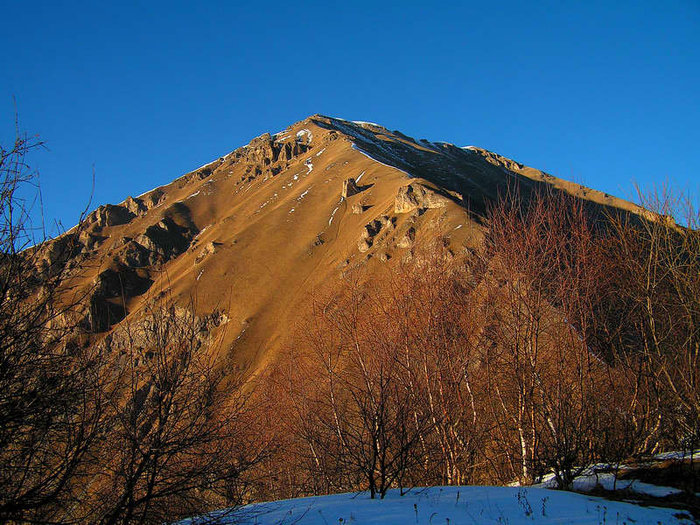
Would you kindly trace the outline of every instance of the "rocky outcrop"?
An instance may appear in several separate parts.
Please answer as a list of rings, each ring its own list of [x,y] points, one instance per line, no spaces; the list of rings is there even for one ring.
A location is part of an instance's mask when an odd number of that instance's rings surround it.
[[[367,223],[364,227],[359,241],[358,242],[358,248],[360,252],[366,252],[373,246],[380,236],[387,234],[395,228],[395,218],[384,215]]]
[[[415,234],[416,232],[414,227],[410,227],[406,232],[397,242],[397,247],[402,248],[410,248],[414,245],[415,239]]]
[[[371,248],[372,244],[372,240],[370,239],[360,239],[360,241],[358,241],[358,249],[361,253],[365,253],[366,252]]]
[[[109,330],[111,326],[121,321],[127,314],[125,305],[128,298],[143,294],[150,287],[153,282],[146,271],[119,264],[113,268],[109,268],[99,273],[95,279],[91,290],[88,313],[84,323],[86,328],[93,332],[101,332]]]
[[[172,216],[167,216],[160,221],[148,227],[143,234],[138,235],[134,238],[124,237],[115,243],[115,248],[110,267],[97,275],[91,287],[88,312],[84,323],[86,328],[93,332],[103,332],[122,320],[127,314],[125,305],[130,298],[143,294],[153,284],[147,267],[164,263],[186,251],[196,232],[194,226],[178,224]],[[183,211],[176,207],[171,213],[182,215]],[[187,217],[175,217],[181,221],[188,222]]]
[[[379,219],[375,219],[364,226],[363,232],[362,233],[361,238],[366,239],[372,239],[381,231],[382,223]]]
[[[39,275],[46,276],[55,276],[60,274],[69,262],[76,260],[76,258],[83,250],[85,246],[80,240],[80,236],[73,233],[68,233],[49,241],[41,247],[36,260],[36,269]]]
[[[148,209],[145,203],[140,199],[129,196],[123,203],[124,207],[130,212],[135,215],[141,215],[147,211]]]
[[[348,178],[343,181],[342,192],[341,194],[343,198],[347,198],[360,192],[360,190],[356,183],[354,178]]]
[[[222,244],[222,243],[211,241],[206,244],[201,251],[195,260],[195,264],[198,264],[206,258],[211,255],[215,253]]]
[[[280,147],[280,151],[279,158],[285,161],[289,161],[298,156],[304,153],[308,150],[308,146],[304,144],[294,141],[296,142],[290,143],[283,143]]]
[[[184,206],[178,206],[168,211],[174,215],[165,217],[157,223],[146,228],[145,232],[133,238],[126,237],[121,240],[121,249],[119,253],[120,262],[132,266],[146,266],[164,263],[181,254],[187,250],[198,231],[190,219]]]
[[[258,137],[257,137],[250,142],[247,149],[246,161],[250,163],[261,164],[267,166],[277,161],[279,157],[280,149],[275,143],[269,133],[266,133]]]
[[[396,218],[394,217],[390,217],[386,215],[384,215],[379,218],[379,221],[381,224],[382,229],[386,231],[393,230],[395,226]]]
[[[249,177],[255,177],[269,170],[273,176],[280,172],[283,165],[309,150],[309,144],[302,141],[282,142],[276,141],[268,132],[254,139],[246,146],[238,149],[231,154],[231,160],[234,162],[241,162],[246,165],[245,174]]]
[[[132,297],[143,294],[150,286],[152,282],[145,271],[119,264],[114,268],[107,269],[99,273],[95,279],[93,289],[95,294],[105,298],[111,298]]]
[[[100,228],[107,226],[116,226],[125,224],[131,221],[136,215],[124,206],[107,204],[99,207],[87,217],[86,222],[90,225],[94,224],[96,226]]]
[[[216,310],[209,314],[200,316],[194,315],[190,310],[177,306],[164,307],[155,315],[145,313],[133,320],[128,327],[119,328],[108,334],[100,343],[100,349],[105,353],[116,351],[122,354],[129,349],[140,355],[142,359],[148,359],[152,357],[152,347],[159,342],[153,339],[154,335],[169,330],[180,330],[184,327],[193,335],[193,339],[188,343],[199,346],[208,344],[210,340],[210,334],[212,330],[229,322],[228,316],[220,310]]]
[[[413,183],[399,188],[395,200],[394,209],[395,213],[407,213],[416,210],[423,210],[433,208],[441,208],[447,205],[448,199],[421,185]]]
[[[123,246],[118,255],[119,260],[126,265],[134,267],[144,267],[157,263],[157,249],[150,239],[141,237],[140,240],[149,246],[146,246],[133,239],[127,237],[122,239]]]
[[[164,191],[160,189],[156,189],[151,191],[144,195],[142,201],[148,210],[155,207],[164,202],[166,196]]]
[[[108,237],[100,235],[96,233],[84,230],[79,235],[79,241],[87,250],[91,250],[95,249],[105,241]]]

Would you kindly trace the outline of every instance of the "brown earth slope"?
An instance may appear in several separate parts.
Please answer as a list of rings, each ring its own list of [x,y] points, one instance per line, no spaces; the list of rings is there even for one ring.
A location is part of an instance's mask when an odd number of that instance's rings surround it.
[[[360,267],[367,277],[380,265],[392,264],[409,255],[417,239],[439,234],[447,237],[455,254],[480,243],[481,219],[487,206],[516,181],[525,194],[544,184],[588,200],[591,205],[640,213],[635,205],[527,167],[483,149],[417,140],[381,126],[314,115],[275,135],[263,134],[246,145],[168,184],[116,205],[100,206],[81,225],[43,246],[39,272],[63,272],[71,293],[85,293],[90,297],[91,311],[85,314],[84,323],[99,339],[136,318],[146,299],[166,294],[184,307],[193,308],[223,335],[219,349],[234,366],[253,371],[272,359],[284,344],[314,289],[341,284],[340,275],[349,268]]]

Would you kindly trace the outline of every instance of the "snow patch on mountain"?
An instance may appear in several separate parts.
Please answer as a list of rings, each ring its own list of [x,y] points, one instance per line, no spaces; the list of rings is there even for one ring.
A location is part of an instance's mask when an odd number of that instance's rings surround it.
[[[309,186],[305,191],[298,196],[297,201],[301,201],[309,192],[312,186]]]
[[[310,130],[305,128],[296,133],[296,140],[300,142],[304,141],[308,144],[311,144],[313,138],[313,134]]]
[[[329,219],[328,224],[330,226],[333,220],[335,215],[339,208],[339,205],[335,207],[331,214]]]
[[[411,174],[393,164],[389,164],[380,160],[368,152],[362,145],[372,146],[371,148],[376,149],[381,156],[389,162],[396,162],[396,164],[405,164],[392,148],[388,146],[386,142],[377,138],[373,132],[362,127],[358,123],[363,121],[350,122],[340,119],[331,119],[333,126],[339,131],[353,138],[353,148],[372,160],[385,166],[399,170],[408,176],[412,178]],[[364,123],[380,127],[372,123]]]
[[[409,173],[402,169],[392,165],[390,165],[378,160],[365,151],[359,147],[353,142],[352,148],[356,150],[368,158],[377,163],[390,168],[395,169],[403,173],[409,177],[412,178],[412,177]]]

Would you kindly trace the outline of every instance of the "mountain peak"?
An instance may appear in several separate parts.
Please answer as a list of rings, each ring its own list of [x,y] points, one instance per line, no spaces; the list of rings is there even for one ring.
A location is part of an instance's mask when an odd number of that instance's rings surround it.
[[[347,269],[358,268],[370,275],[380,267],[411,256],[414,242],[422,236],[443,236],[457,254],[480,243],[481,227],[478,217],[515,182],[526,193],[540,187],[554,187],[600,205],[635,211],[635,206],[539,171],[483,149],[413,138],[371,122],[347,120],[316,114],[273,134],[264,133],[243,146],[188,173],[167,184],[116,205],[100,206],[81,226],[45,246],[40,271],[62,271],[93,299],[85,323],[104,335],[139,311],[150,290],[164,290],[182,306],[196,295],[198,314],[227,320],[222,350],[241,366],[257,368],[283,347],[296,311],[305,306],[306,291],[336,282]],[[74,263],[77,253],[88,262]]]

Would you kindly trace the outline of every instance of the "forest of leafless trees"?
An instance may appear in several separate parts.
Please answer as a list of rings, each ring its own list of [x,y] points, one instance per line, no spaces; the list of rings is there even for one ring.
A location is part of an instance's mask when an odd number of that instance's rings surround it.
[[[463,258],[452,252],[444,240],[434,239],[415,249],[411,259],[366,283],[350,272],[342,292],[316,296],[312,310],[300,326],[297,341],[270,376],[266,389],[275,391],[272,411],[285,415],[275,432],[280,442],[271,459],[277,478],[263,490],[270,498],[364,489],[381,497],[389,487],[446,484],[533,482],[546,473],[554,473],[559,488],[568,488],[585,466],[598,462],[617,464],[622,460],[665,450],[695,450],[700,444],[699,382],[700,308],[700,238],[697,213],[689,202],[667,193],[639,196],[647,209],[655,212],[644,217],[602,211],[563,193],[545,192],[522,198],[515,191],[492,206],[486,219],[485,241],[481,249]]]
[[[26,164],[26,155],[41,142],[21,135],[0,155],[0,522],[158,523],[248,501],[360,490],[382,498],[389,489],[415,486],[531,482],[552,471],[560,488],[567,488],[580,470],[593,462],[611,463],[663,450],[686,450],[700,447],[700,227],[694,205],[667,192],[639,194],[648,216],[608,211],[562,193],[544,192],[520,196],[516,188],[492,206],[484,220],[484,241],[479,249],[455,254],[445,238],[422,239],[409,257],[368,278],[359,271],[346,271],[342,288],[315,291],[308,311],[300,316],[291,345],[262,378],[233,377],[216,362],[216,335],[203,335],[198,319],[164,298],[148,303],[138,324],[118,328],[106,344],[85,344],[74,312],[85,306],[83,297],[58,296],[60,273],[47,268],[37,274],[26,189],[37,180]]]

